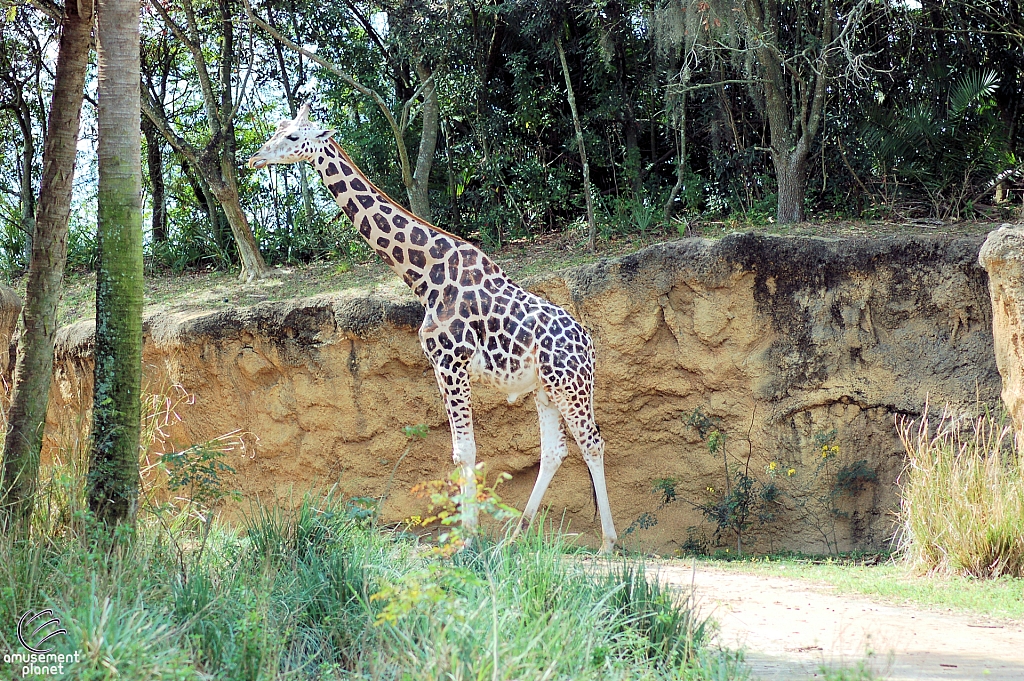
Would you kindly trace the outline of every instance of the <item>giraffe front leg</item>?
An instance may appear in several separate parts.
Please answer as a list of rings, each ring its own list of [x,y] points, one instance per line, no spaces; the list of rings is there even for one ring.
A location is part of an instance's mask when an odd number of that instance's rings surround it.
[[[462,526],[471,534],[475,533],[477,526],[478,507],[476,503],[477,489],[475,474],[476,470],[476,448],[474,432],[468,370],[464,364],[447,363],[442,360],[434,365],[436,376],[449,421],[452,439],[454,463],[460,468],[460,489],[462,500],[460,511]]]

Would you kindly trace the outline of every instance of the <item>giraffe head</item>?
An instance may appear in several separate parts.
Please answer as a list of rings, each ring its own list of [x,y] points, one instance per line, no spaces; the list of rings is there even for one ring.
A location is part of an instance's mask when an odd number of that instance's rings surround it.
[[[319,149],[332,137],[335,131],[318,126],[309,121],[309,103],[302,105],[295,119],[279,121],[275,134],[248,160],[248,168],[262,168],[269,164],[288,164],[311,160]]]

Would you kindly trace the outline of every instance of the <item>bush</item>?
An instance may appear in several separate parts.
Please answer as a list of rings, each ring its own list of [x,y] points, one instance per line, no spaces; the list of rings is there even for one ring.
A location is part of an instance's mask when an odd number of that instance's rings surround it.
[[[955,417],[948,408],[934,428],[927,416],[916,422],[905,420],[899,424],[899,433],[910,459],[901,480],[901,497],[899,543],[906,560],[923,569],[947,571],[965,575],[990,578],[1006,575],[1024,578],[1024,459],[1013,442],[1012,431],[1005,421],[987,412],[973,420]]]

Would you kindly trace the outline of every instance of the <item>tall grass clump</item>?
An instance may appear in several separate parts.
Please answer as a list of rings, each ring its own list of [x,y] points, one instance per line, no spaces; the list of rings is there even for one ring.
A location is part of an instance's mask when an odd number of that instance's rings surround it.
[[[935,425],[925,415],[918,421],[905,420],[898,424],[898,431],[910,459],[902,477],[899,543],[903,554],[910,563],[922,569],[988,578],[1004,576],[1024,577],[1024,458],[1015,444],[1012,429],[1001,419],[987,412],[973,420],[955,417],[947,410]]]

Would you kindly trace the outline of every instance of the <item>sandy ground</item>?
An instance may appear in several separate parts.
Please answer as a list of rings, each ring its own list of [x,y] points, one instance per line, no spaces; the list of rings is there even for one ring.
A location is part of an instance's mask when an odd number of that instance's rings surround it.
[[[863,597],[836,594],[827,586],[799,580],[725,572],[698,563],[695,573],[688,563],[654,565],[650,568],[663,580],[688,592],[692,582],[702,614],[711,614],[720,626],[719,643],[728,648],[743,648],[754,678],[764,681],[785,681],[822,678],[821,667],[852,668],[865,660],[877,679],[904,680],[933,680],[1024,681],[1024,623],[987,619],[983,617],[880,604]]]

